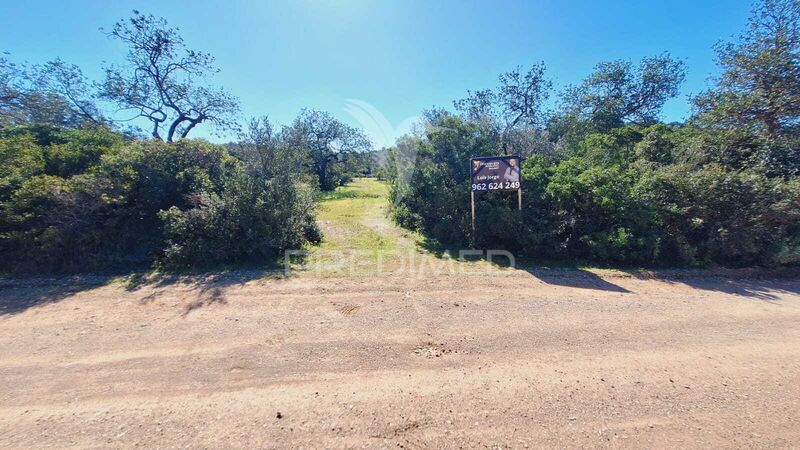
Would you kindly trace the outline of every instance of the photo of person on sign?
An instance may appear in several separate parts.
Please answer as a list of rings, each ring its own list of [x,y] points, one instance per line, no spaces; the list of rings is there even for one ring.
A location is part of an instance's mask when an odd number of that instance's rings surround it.
[[[472,161],[473,165],[473,173],[475,173],[479,171],[481,166],[481,162],[478,160],[474,160]]]
[[[520,178],[520,169],[518,165],[518,161],[516,158],[508,159],[508,166],[506,169],[503,177],[505,181],[510,182],[519,182]]]

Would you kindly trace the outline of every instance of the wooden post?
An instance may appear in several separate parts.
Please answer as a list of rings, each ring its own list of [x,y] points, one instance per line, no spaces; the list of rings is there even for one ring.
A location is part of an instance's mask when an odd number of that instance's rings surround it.
[[[474,191],[471,191],[471,216],[472,218],[471,222],[472,226],[472,230],[473,240],[475,237],[475,200]]]
[[[521,212],[522,209],[522,188],[518,189],[518,208]]]

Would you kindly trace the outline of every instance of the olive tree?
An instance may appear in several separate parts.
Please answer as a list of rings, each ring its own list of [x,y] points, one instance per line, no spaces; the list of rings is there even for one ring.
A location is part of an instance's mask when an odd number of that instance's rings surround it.
[[[538,63],[525,72],[519,67],[500,75],[497,88],[474,91],[469,91],[466,98],[454,102],[454,106],[467,120],[481,125],[483,130],[493,139],[498,141],[499,150],[507,154],[509,150],[509,143],[515,141],[514,136],[520,133],[529,134],[530,130],[543,122],[543,108],[553,84],[545,78],[545,63]]]

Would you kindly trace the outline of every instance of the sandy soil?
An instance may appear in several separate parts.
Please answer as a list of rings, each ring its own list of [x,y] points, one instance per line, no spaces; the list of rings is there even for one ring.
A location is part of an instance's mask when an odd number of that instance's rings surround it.
[[[0,448],[105,447],[202,448],[373,447],[398,448],[655,447],[771,448],[800,446],[800,281],[691,277],[645,279],[614,272],[540,270],[495,272],[484,276],[452,275],[269,279],[259,273],[239,272],[227,275],[98,285],[100,278],[4,280],[0,286]]]

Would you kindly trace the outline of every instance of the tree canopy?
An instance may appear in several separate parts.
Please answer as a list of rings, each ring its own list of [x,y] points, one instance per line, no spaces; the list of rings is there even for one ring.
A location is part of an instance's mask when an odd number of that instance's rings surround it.
[[[671,57],[667,52],[661,55],[645,58],[635,67],[632,62],[621,60],[602,62],[596,66],[594,72],[579,85],[567,88],[562,95],[562,106],[564,116],[589,125],[592,131],[606,131],[628,124],[647,125],[657,122],[664,103],[678,94],[678,90],[685,77],[684,63]]]
[[[185,137],[198,125],[207,121],[223,129],[233,127],[239,101],[224,90],[199,84],[198,80],[216,71],[213,65],[214,59],[210,54],[186,48],[182,38],[176,29],[168,27],[166,20],[134,11],[132,18],[116,23],[108,35],[126,44],[128,48],[125,65],[106,67],[106,77],[101,86],[100,96],[151,122],[151,135],[158,140],[164,135],[167,142],[171,142],[177,137]]]
[[[330,190],[341,184],[348,175],[344,169],[349,156],[371,149],[372,145],[368,137],[360,130],[345,124],[327,112],[305,109],[300,113],[288,132],[289,138],[296,148],[302,148],[307,150],[310,158],[310,169],[318,179],[320,188],[324,190]]]

